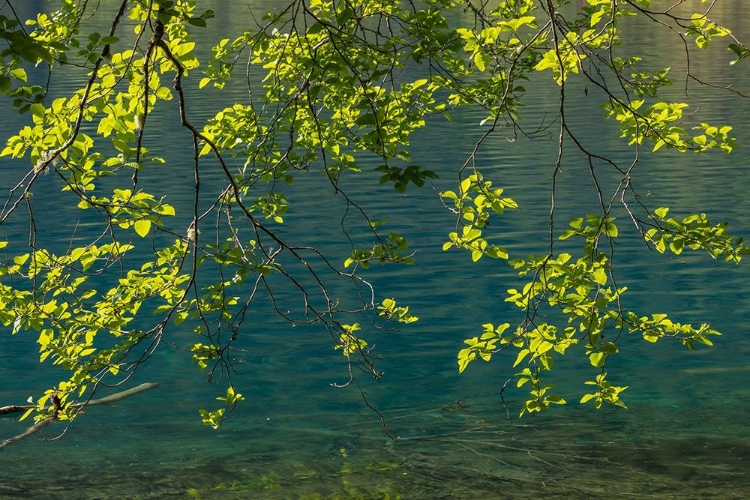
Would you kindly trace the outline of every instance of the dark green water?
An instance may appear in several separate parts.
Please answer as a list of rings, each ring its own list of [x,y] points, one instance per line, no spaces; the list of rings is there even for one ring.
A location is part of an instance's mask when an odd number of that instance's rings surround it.
[[[419,250],[417,267],[373,269],[367,277],[409,305],[421,321],[399,331],[375,335],[385,377],[381,383],[362,381],[370,402],[383,414],[391,438],[356,390],[333,389],[330,384],[348,379],[344,359],[331,349],[329,334],[316,328],[294,328],[258,312],[242,333],[236,384],[247,399],[217,433],[201,425],[196,408],[212,407],[217,392],[183,354],[165,347],[132,383],[158,382],[161,387],[107,407],[90,407],[62,438],[50,442],[65,429],[59,424],[0,453],[0,498],[382,498],[427,499],[656,497],[661,498],[744,498],[750,489],[750,387],[750,343],[747,320],[750,309],[749,268],[686,255],[687,265],[650,252],[633,237],[624,236],[616,254],[620,279],[628,282],[627,307],[644,312],[666,312],[681,322],[709,322],[725,334],[711,348],[688,352],[675,343],[645,344],[639,337],[626,338],[609,371],[614,380],[631,386],[624,396],[630,409],[596,410],[571,404],[536,417],[516,419],[522,393],[508,392],[504,406],[496,392],[513,372],[511,360],[499,354],[490,364],[476,362],[460,377],[454,360],[464,338],[476,334],[484,322],[516,322],[522,318],[503,302],[505,291],[520,282],[504,262],[471,263],[468,255],[440,250],[452,223],[431,189],[413,190],[402,196],[386,186],[358,191],[353,177],[349,186],[375,219],[385,217]],[[652,192],[651,206],[672,205],[681,213],[706,210],[715,220],[729,220],[733,233],[750,235],[746,145],[729,156],[656,155],[640,164],[639,190]],[[511,252],[544,251],[549,189],[556,151],[553,137],[510,142],[500,133],[479,158],[485,173],[523,208],[499,221],[500,236]],[[320,202],[331,194],[322,177],[301,177],[287,192],[291,207],[286,224],[305,241],[332,252],[348,253],[337,241],[337,224],[343,208],[342,201]],[[481,115],[468,111],[451,122],[435,121],[415,140],[413,160],[441,174],[435,189],[447,189],[480,132]],[[36,337],[0,333],[0,404],[20,403],[56,379],[52,366],[38,367]],[[576,131],[610,155],[629,157],[611,125],[601,125],[598,102],[579,93],[567,111]],[[750,144],[750,106],[724,94],[695,91],[704,120],[730,121],[742,144]],[[58,221],[80,216],[55,205],[53,176],[35,196],[36,212],[51,214],[38,222],[48,228],[44,237],[65,247],[69,233]],[[188,138],[167,135],[178,127],[172,114],[154,117],[164,130],[169,163],[190,162]],[[694,59],[697,73],[739,85],[747,67],[728,72],[727,58]],[[246,18],[244,3],[232,2],[207,32],[210,40],[226,36]],[[572,402],[579,399],[584,375],[573,360],[557,367],[564,397]],[[560,180],[562,193],[590,189],[585,164],[569,161]],[[191,178],[166,174],[162,193],[175,205],[189,199]],[[657,55],[666,45],[642,26],[633,29],[633,50]],[[553,88],[539,86],[528,109],[530,124],[557,101]],[[27,424],[0,418],[0,440],[19,433]],[[561,217],[589,211],[572,195],[561,206]],[[219,105],[206,98],[189,110],[196,116],[212,116]],[[4,160],[2,190],[6,190],[19,168]],[[742,19],[742,2],[727,2],[726,19]],[[2,226],[3,238],[23,233],[25,225]],[[192,334],[173,330],[171,341],[186,343]]]

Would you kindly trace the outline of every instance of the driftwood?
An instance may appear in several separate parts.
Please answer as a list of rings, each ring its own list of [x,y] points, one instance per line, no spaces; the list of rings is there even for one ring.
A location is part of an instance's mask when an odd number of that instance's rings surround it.
[[[80,402],[72,403],[70,407],[77,408],[114,403],[138,393],[158,387],[158,383],[145,383],[140,385],[102,398],[91,400],[87,402]],[[8,439],[0,443],[0,451],[14,442],[24,439],[38,432],[57,418],[53,415],[35,423],[24,432]],[[33,405],[9,405],[0,407],[0,415],[20,412],[24,412],[34,407]]]

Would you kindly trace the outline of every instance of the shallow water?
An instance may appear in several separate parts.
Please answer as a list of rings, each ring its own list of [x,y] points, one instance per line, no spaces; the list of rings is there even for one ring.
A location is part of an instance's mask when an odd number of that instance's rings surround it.
[[[711,348],[688,352],[674,343],[647,344],[632,336],[608,368],[614,381],[625,380],[627,410],[576,406],[586,373],[575,359],[559,362],[560,393],[572,403],[543,415],[517,419],[522,394],[508,390],[503,400],[497,392],[513,371],[512,360],[498,354],[490,364],[476,362],[460,377],[454,360],[464,338],[474,335],[484,322],[518,321],[517,313],[502,302],[505,291],[520,282],[505,263],[481,261],[471,266],[468,255],[440,250],[451,222],[431,189],[410,190],[404,196],[383,185],[362,195],[362,204],[408,236],[412,247],[419,250],[417,267],[373,268],[367,277],[409,305],[421,321],[397,331],[375,334],[384,381],[361,380],[367,399],[383,418],[367,407],[357,389],[333,389],[330,383],[347,381],[345,360],[331,349],[328,333],[312,327],[291,328],[259,311],[242,333],[235,382],[247,399],[217,433],[201,425],[196,409],[213,405],[217,391],[179,351],[163,348],[132,382],[158,382],[160,387],[106,407],[92,407],[66,431],[62,423],[53,424],[37,435],[0,452],[0,498],[331,498],[428,499],[656,497],[663,498],[743,498],[750,489],[750,434],[746,431],[750,406],[750,339],[746,336],[750,296],[748,267],[715,262],[706,257],[684,256],[690,266],[649,252],[633,238],[623,237],[616,258],[620,279],[628,281],[627,307],[646,312],[664,311],[684,322],[708,321],[725,334]],[[652,206],[675,205],[681,213],[702,209],[718,220],[730,220],[733,233],[750,235],[746,147],[730,155],[689,156],[661,154],[642,163],[639,189],[652,192]],[[498,135],[480,158],[484,172],[523,208],[498,221],[502,242],[512,251],[544,251],[549,187],[555,152],[554,140],[510,142]],[[434,122],[415,142],[413,160],[442,174],[435,189],[446,189],[476,138],[482,116],[471,112],[457,114],[455,122]],[[38,368],[36,338],[0,334],[0,404],[21,403],[57,378],[53,367]],[[334,253],[347,251],[335,243],[343,204],[337,199],[324,207],[308,193],[322,190],[323,179],[307,175],[286,192],[291,205],[286,224],[303,239]],[[597,103],[581,97],[567,110],[577,130],[615,156],[626,152],[607,126],[600,127]],[[749,144],[750,105],[729,104],[714,94],[697,95],[708,120],[730,119],[742,143]],[[560,179],[561,189],[577,189],[588,175],[584,166],[569,165]],[[163,192],[178,206],[190,181],[172,177]],[[532,118],[557,97],[540,86],[528,111]],[[0,439],[20,433],[28,423],[0,418]],[[52,195],[59,187],[49,180],[48,195],[36,196],[37,210],[55,212]],[[724,75],[726,61],[698,59],[700,71]],[[170,161],[180,163],[186,149],[180,138],[170,139]],[[47,238],[70,236],[49,217]],[[580,210],[573,199],[561,209],[560,223]],[[191,113],[213,115],[215,102],[204,100]],[[155,121],[167,131],[174,116],[154,116]],[[3,226],[3,237],[10,237],[26,228]],[[191,334],[173,330],[171,341],[187,340]],[[645,38],[643,51],[665,48]],[[239,15],[222,20],[228,31]]]

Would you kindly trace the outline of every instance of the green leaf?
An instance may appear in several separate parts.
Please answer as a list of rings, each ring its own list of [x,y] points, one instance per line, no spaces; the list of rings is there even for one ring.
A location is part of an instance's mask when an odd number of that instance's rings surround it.
[[[489,257],[499,259],[503,259],[508,260],[509,256],[507,249],[496,245],[491,245],[489,249],[487,249],[486,254]]]
[[[200,18],[188,18],[187,22],[191,25],[199,27],[206,27],[207,25],[206,21],[204,19]]]
[[[655,215],[661,219],[667,218],[666,217],[669,211],[669,207],[661,207],[655,210],[654,211]]]
[[[475,52],[473,59],[474,63],[479,71],[484,72],[486,68],[490,61],[490,57],[486,54],[481,52]]]
[[[606,360],[607,355],[602,352],[594,352],[589,355],[591,365],[597,368],[601,368]]]
[[[605,269],[601,268],[597,268],[592,274],[592,278],[594,282],[602,286],[606,284],[607,280],[607,275]]]
[[[43,118],[45,115],[46,110],[43,104],[39,103],[34,103],[30,105],[30,110],[33,116],[41,118]]]
[[[524,349],[520,350],[514,363],[513,366],[514,367],[518,366],[530,353],[531,352],[527,349]]]
[[[12,81],[9,77],[4,75],[0,75],[0,92],[5,93],[10,89],[12,85]]]
[[[170,205],[166,204],[161,204],[163,205],[158,206],[155,210],[158,214],[168,216],[174,216],[176,213],[174,207]]]
[[[134,227],[137,234],[142,237],[146,237],[149,233],[152,225],[151,221],[144,219],[142,219],[135,222]]]
[[[609,236],[609,237],[614,238],[618,237],[619,233],[617,226],[609,220],[605,223],[604,228],[604,233]]]

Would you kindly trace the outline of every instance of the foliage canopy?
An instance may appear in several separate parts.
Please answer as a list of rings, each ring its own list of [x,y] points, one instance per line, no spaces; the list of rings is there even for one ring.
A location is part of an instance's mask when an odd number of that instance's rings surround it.
[[[520,320],[502,317],[503,324],[466,325],[479,330],[457,354],[459,372],[506,349],[515,353],[515,384],[528,392],[521,414],[565,403],[550,383],[554,360],[564,355],[584,355],[593,369],[579,401],[624,406],[620,396],[627,387],[611,383],[606,364],[626,334],[636,333],[649,343],[674,337],[691,350],[719,333],[708,325],[680,324],[658,311],[642,313],[626,309],[621,299],[627,288],[615,277],[614,244],[623,231],[635,231],[650,250],[677,255],[699,249],[718,259],[739,263],[749,248],[703,214],[672,216],[668,207],[648,207],[634,186],[641,155],[666,149],[693,154],[712,150],[730,152],[736,145],[729,124],[703,122],[687,111],[689,103],[662,99],[663,89],[674,82],[667,66],[651,71],[639,55],[627,55],[622,27],[634,17],[650,19],[654,29],[671,30],[688,59],[695,50],[727,49],[739,64],[750,52],[729,30],[710,20],[713,3],[591,0],[572,5],[566,0],[502,0],[492,5],[476,1],[293,0],[271,13],[248,12],[248,30],[217,42],[203,61],[193,37],[215,17],[201,2],[180,0],[122,0],[108,21],[86,1],[57,0],[57,10],[23,21],[6,1],[0,14],[0,90],[29,122],[8,139],[0,154],[14,165],[29,165],[8,187],[0,215],[0,225],[27,218],[30,239],[1,241],[6,256],[0,268],[0,321],[14,335],[37,334],[41,360],[64,367],[69,376],[40,396],[27,414],[71,420],[81,408],[72,399],[90,396],[99,384],[122,383],[161,346],[171,328],[193,328],[196,340],[183,348],[201,371],[224,375],[220,409],[199,410],[203,422],[217,428],[243,397],[232,382],[232,347],[255,305],[266,300],[289,324],[316,323],[331,333],[332,344],[348,359],[350,385],[360,370],[379,379],[364,325],[384,322],[411,323],[418,320],[407,307],[369,284],[366,271],[371,264],[418,264],[405,235],[387,231],[342,186],[341,179],[357,177],[376,157],[379,180],[402,192],[423,187],[438,175],[410,161],[410,134],[428,125],[428,117],[467,107],[484,109],[484,127],[469,158],[455,169],[455,188],[438,193],[456,223],[447,229],[443,250],[464,249],[474,262],[484,258],[507,260],[525,281],[507,292],[507,301],[519,308]],[[499,132],[535,136],[522,122],[527,81],[554,80],[560,99],[542,128],[557,131],[558,158],[549,169],[551,180],[548,252],[523,258],[509,253],[489,227],[490,221],[519,206],[476,166],[486,138]],[[282,188],[309,172],[322,172],[349,210],[341,222],[341,240],[351,249],[344,262],[332,260],[311,242],[297,242],[282,229],[289,206]],[[624,163],[587,147],[567,124],[567,89],[582,83],[601,103],[603,119],[616,121],[632,156]],[[57,203],[76,206],[95,229],[70,233],[70,247],[63,249],[36,232],[33,191],[48,172],[65,183]],[[582,214],[561,229],[553,223],[564,196],[554,186],[570,151],[587,158],[598,213]],[[176,102],[180,132],[191,137],[195,157],[191,165],[174,165],[145,146],[160,133],[148,120],[169,101]],[[219,92],[234,78],[246,81],[248,98],[220,110],[203,122],[191,115],[188,88]],[[188,212],[163,196],[152,172],[168,167],[171,174],[193,178],[194,191]],[[74,73],[87,75],[79,89],[54,97],[49,85]],[[281,281],[302,299],[301,310],[289,313],[276,294]],[[355,311],[341,304],[330,283],[344,284],[359,303]],[[217,197],[206,191],[200,182],[218,169],[225,185]],[[615,189],[608,191],[598,182],[603,171],[620,176]],[[684,85],[709,85],[687,70]],[[576,252],[560,251],[560,239],[577,242]]]

